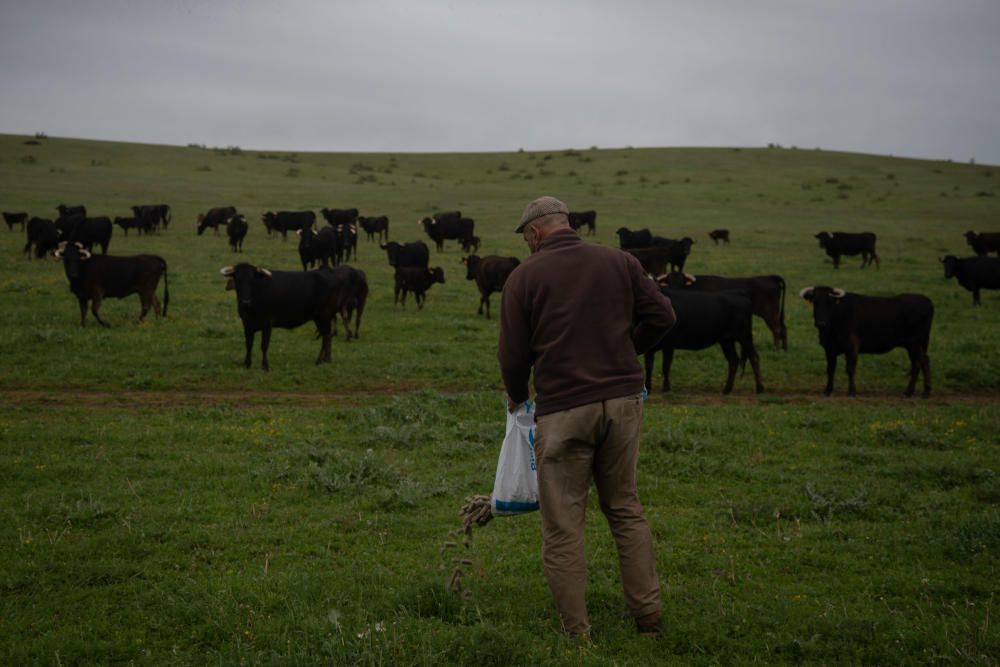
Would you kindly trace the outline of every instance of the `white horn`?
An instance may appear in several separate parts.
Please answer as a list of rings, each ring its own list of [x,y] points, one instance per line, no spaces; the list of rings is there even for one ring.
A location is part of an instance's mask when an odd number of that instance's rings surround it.
[[[81,260],[87,260],[91,258],[92,254],[90,251],[85,249],[86,248],[81,248],[80,252]]]
[[[84,248],[84,245],[80,242],[75,242],[75,246],[76,244],[77,248],[82,249]]]
[[[843,289],[839,288],[835,288],[831,290],[831,295],[836,298],[840,298],[844,297],[846,293]]]
[[[802,299],[808,300],[807,297],[812,295],[814,287],[807,287],[800,290],[799,295]]]
[[[234,273],[234,266],[226,266],[220,270],[220,274],[224,276],[232,276]]]
[[[258,273],[260,273],[268,277],[272,277],[272,273],[268,270],[263,268],[258,267],[257,269]]]
[[[685,283],[689,285],[695,283],[696,279],[692,274],[684,273]]]

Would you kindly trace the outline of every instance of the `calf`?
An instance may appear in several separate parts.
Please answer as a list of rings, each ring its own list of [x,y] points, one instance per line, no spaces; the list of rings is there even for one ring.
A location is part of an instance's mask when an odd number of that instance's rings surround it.
[[[316,364],[330,363],[331,323],[337,311],[335,279],[329,271],[286,272],[272,271],[245,263],[222,268],[220,273],[228,278],[226,289],[236,291],[238,313],[243,323],[246,353],[243,366],[250,369],[254,338],[257,331],[261,332],[262,369],[269,371],[268,350],[273,327],[294,329],[309,321],[314,322],[322,342]]]
[[[352,253],[354,259],[356,259],[357,241],[357,225],[354,223],[338,223],[337,225],[327,228],[332,228],[336,234],[337,241],[335,257],[335,261],[338,265],[339,263],[352,260]]]
[[[800,290],[800,296],[813,305],[814,323],[819,332],[819,341],[825,352],[827,364],[827,381],[825,393],[828,397],[832,392],[837,356],[845,354],[850,396],[856,395],[855,374],[859,354],[883,354],[898,347],[906,348],[911,362],[910,379],[904,395],[913,396],[918,372],[923,371],[924,385],[923,397],[928,397],[931,391],[929,358],[927,352],[934,311],[933,302],[922,294],[902,294],[891,298],[864,296],[825,286],[814,286]]]
[[[591,210],[580,212],[568,212],[568,220],[569,224],[574,230],[578,230],[585,226],[588,228],[587,235],[592,235],[596,233],[596,211]]]
[[[27,240],[23,250],[26,257],[30,260],[31,256],[31,246],[34,245],[35,254],[38,259],[43,259],[46,254],[56,250],[60,242],[59,233],[55,223],[51,220],[34,217],[28,221],[26,228]]]
[[[1000,258],[1000,233],[978,233],[971,231],[967,231],[964,235],[969,245],[977,255],[982,256],[987,255],[991,252],[996,252]]]
[[[115,217],[114,224],[120,227],[127,238],[128,234],[129,229],[138,229],[138,220],[134,217]]]
[[[961,286],[973,293],[973,306],[980,306],[980,289],[1000,289],[1000,257],[994,258],[985,256],[979,257],[958,258],[950,255],[938,259],[944,265],[945,279],[955,277]]]
[[[151,306],[157,317],[161,315],[161,306],[155,291],[162,274],[164,281],[164,294],[162,308],[162,316],[166,318],[169,299],[166,261],[157,255],[142,255],[123,257],[94,255],[79,242],[61,242],[54,256],[63,260],[64,269],[70,284],[70,289],[76,296],[79,302],[81,327],[85,326],[87,303],[91,301],[91,311],[99,324],[104,327],[109,326],[99,317],[99,310],[102,300],[107,297],[121,298],[138,293],[141,303],[139,322],[143,320]]]
[[[227,234],[230,246],[233,252],[242,252],[242,245],[248,230],[248,224],[245,218],[242,214],[236,214],[226,221]]]
[[[717,246],[721,240],[725,246],[730,244],[730,234],[728,229],[720,229],[711,230],[708,234],[715,244]]]
[[[621,227],[615,231],[618,236],[621,249],[638,248],[646,248],[652,245],[653,236],[648,228],[635,231],[631,231],[624,227]]]
[[[849,256],[862,255],[861,269],[875,261],[876,268],[880,268],[879,258],[875,250],[876,235],[870,232],[858,233],[849,233],[835,232],[831,234],[824,231],[815,235],[821,248],[825,249],[827,255],[832,258],[835,268],[839,268],[840,256]]]
[[[520,261],[517,257],[502,257],[492,255],[480,258],[476,255],[471,255],[461,260],[467,267],[467,280],[475,280],[481,296],[478,312],[479,316],[483,314],[483,308],[485,304],[487,319],[491,319],[489,297],[494,292],[501,292],[509,275],[519,265]]]
[[[379,242],[388,241],[389,233],[389,219],[385,216],[378,216],[376,217],[358,217],[357,222],[366,233],[368,241],[373,241],[377,234]]]
[[[408,293],[412,291],[418,306],[418,310],[422,310],[426,292],[435,283],[445,283],[443,268],[439,267],[427,269],[412,267],[397,267],[395,273],[395,280],[394,303],[400,302],[405,310],[405,301]]]
[[[8,212],[3,212],[2,215],[8,227],[10,232],[12,232],[14,226],[19,224],[21,227],[21,231],[25,231],[25,227],[28,217],[28,213],[24,212],[16,212],[12,213]]]
[[[395,268],[412,267],[427,269],[429,265],[429,248],[423,241],[416,241],[402,244],[395,242],[380,244],[380,248],[386,251],[389,265]]]
[[[236,208],[232,206],[212,208],[205,213],[197,215],[197,235],[202,235],[207,228],[212,227],[215,234],[218,234],[218,227],[225,224],[225,221],[237,214]]]
[[[731,393],[737,368],[742,362],[743,368],[749,359],[754,375],[756,392],[761,394],[764,390],[761,379],[759,356],[754,346],[752,334],[752,305],[749,297],[743,290],[717,293],[703,293],[664,288],[660,289],[670,300],[677,317],[677,322],[658,344],[644,354],[647,390],[652,392],[652,371],[657,351],[663,351],[663,392],[670,391],[670,371],[675,349],[700,350],[719,344],[728,363],[728,374],[723,390],[724,395]],[[736,348],[738,342],[741,354],[737,355]]]
[[[422,225],[429,238],[435,242],[438,251],[443,251],[444,240],[470,240],[474,234],[474,220],[469,218],[462,218],[460,210],[436,214],[419,220],[418,224]]]
[[[784,279],[779,275],[756,276],[743,278],[674,272],[660,280],[661,284],[676,288],[683,288],[706,292],[718,292],[730,290],[747,290],[752,303],[753,314],[763,319],[773,335],[774,346],[787,351],[787,329],[784,319],[784,309],[786,285]]]
[[[481,239],[477,236],[473,236],[470,238],[460,240],[460,244],[464,253],[471,254],[478,253],[481,246]]]

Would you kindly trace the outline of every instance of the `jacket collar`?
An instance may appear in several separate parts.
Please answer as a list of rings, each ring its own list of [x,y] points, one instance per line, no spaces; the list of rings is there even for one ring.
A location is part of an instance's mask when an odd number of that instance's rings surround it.
[[[583,242],[576,231],[567,227],[568,228],[556,230],[539,245],[536,253],[569,246],[581,243]]]

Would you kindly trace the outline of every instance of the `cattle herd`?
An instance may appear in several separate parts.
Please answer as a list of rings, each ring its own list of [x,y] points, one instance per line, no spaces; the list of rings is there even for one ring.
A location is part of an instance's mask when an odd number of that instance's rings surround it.
[[[424,241],[390,242],[387,216],[360,216],[357,208],[325,209],[319,211],[326,224],[319,227],[315,211],[268,211],[261,218],[268,236],[296,234],[302,271],[274,271],[242,262],[220,270],[235,293],[246,345],[245,367],[250,367],[255,334],[261,332],[262,369],[269,370],[268,349],[273,327],[292,329],[312,320],[322,341],[316,364],[331,361],[331,342],[340,316],[347,340],[358,337],[369,289],[366,273],[346,264],[357,257],[358,231],[363,230],[368,242],[377,242],[394,271],[394,302],[404,308],[410,292],[421,310],[430,287],[445,280],[443,267],[430,267],[430,249]],[[738,277],[686,273],[683,268],[695,242],[692,238],[670,239],[654,235],[649,229],[632,230],[622,227],[615,231],[622,251],[632,254],[671,300],[677,314],[677,324],[655,348],[645,353],[646,387],[651,390],[655,353],[662,352],[663,391],[670,390],[670,371],[674,350],[697,350],[719,345],[729,365],[723,393],[731,392],[738,368],[750,361],[757,393],[763,392],[759,356],[753,342],[751,318],[756,315],[768,326],[776,349],[788,350],[788,335],[784,317],[786,284],[781,275]],[[166,260],[156,255],[114,256],[108,254],[114,225],[124,233],[157,234],[168,229],[172,212],[166,204],[133,206],[129,217],[89,217],[84,206],[58,205],[56,219],[32,217],[23,212],[2,212],[10,232],[18,225],[27,236],[23,254],[40,259],[51,255],[61,260],[71,289],[79,302],[81,326],[85,325],[88,304],[97,323],[107,326],[98,313],[103,299],[140,295],[141,321],[152,307],[157,317],[167,314],[169,295]],[[837,357],[845,355],[849,395],[856,394],[855,376],[858,355],[905,348],[912,364],[905,395],[913,395],[919,374],[923,376],[923,397],[931,393],[928,347],[934,307],[930,299],[919,293],[877,298],[826,286],[802,288],[798,296],[810,303],[827,365],[826,395],[832,394]],[[491,319],[490,296],[502,290],[509,274],[521,263],[517,257],[478,256],[482,241],[475,234],[475,221],[458,211],[440,212],[417,221],[440,253],[446,240],[456,241],[462,249],[467,281],[474,281],[480,294],[479,314]],[[941,256],[945,278],[953,278],[973,294],[973,306],[980,306],[980,289],[1000,289],[1000,233],[968,232],[964,236],[975,254],[969,257]],[[861,267],[880,266],[875,233],[823,232],[814,235],[837,269],[842,257],[861,256]],[[197,216],[196,234],[225,227],[232,252],[240,254],[250,225],[234,206],[213,208]],[[596,211],[570,212],[572,229],[596,234]],[[707,234],[715,244],[730,245],[729,229],[715,229]],[[156,293],[163,277],[163,301]]]

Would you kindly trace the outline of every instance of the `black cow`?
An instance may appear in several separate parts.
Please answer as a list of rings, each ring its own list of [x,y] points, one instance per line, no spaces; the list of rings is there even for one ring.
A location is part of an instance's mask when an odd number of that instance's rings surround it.
[[[241,214],[236,214],[226,221],[227,232],[228,240],[233,252],[242,252],[242,245],[248,230],[248,224],[245,217]]]
[[[134,214],[137,219],[143,219],[146,215],[154,216],[155,222],[153,226],[157,228],[161,226],[166,230],[171,219],[170,206],[165,204],[159,204],[155,205],[143,205],[131,207]]]
[[[663,237],[655,236],[652,239],[650,248],[664,248],[666,251],[666,256],[672,271],[682,271],[687,258],[690,255],[691,247],[695,242],[689,237],[684,237],[680,240],[668,239]]]
[[[469,254],[479,253],[478,252],[481,246],[481,238],[475,235],[468,239],[461,239],[460,244],[463,252]]]
[[[659,278],[667,273],[670,262],[670,251],[668,247],[658,247],[624,248],[623,251],[636,257],[642,266],[644,271],[655,278]]]
[[[767,275],[742,278],[675,272],[669,274],[661,282],[675,288],[685,288],[705,292],[718,292],[730,290],[746,290],[750,297],[754,314],[764,321],[772,333],[775,348],[787,349],[787,329],[784,319],[784,309],[786,285],[781,275]]]
[[[134,217],[115,217],[113,223],[121,228],[127,238],[129,229],[139,229],[139,221]]]
[[[726,245],[730,245],[730,233],[728,229],[723,229],[715,229],[708,233],[709,236],[717,246],[721,240]]]
[[[419,220],[418,224],[422,225],[429,238],[435,242],[438,251],[442,251],[446,240],[470,241],[474,234],[474,220],[469,218],[462,218],[460,210],[450,212],[440,213]]]
[[[973,306],[980,306],[980,289],[1000,289],[1000,258],[985,257],[977,257],[959,258],[949,255],[939,259],[944,266],[945,278],[955,277],[961,286],[973,293]]]
[[[314,229],[299,230],[295,233],[299,236],[299,253],[304,271],[314,266],[318,262],[321,266],[326,267],[331,263],[337,263],[339,241],[337,232],[333,227],[325,226],[318,231]]]
[[[334,297],[336,312],[340,314],[346,331],[345,342],[349,341],[353,338],[359,338],[360,322],[366,303],[369,291],[366,275],[363,271],[346,265],[342,265],[327,269],[320,270],[332,272],[335,280]],[[356,313],[356,317],[353,332],[350,326],[351,316]],[[336,315],[333,319],[333,335],[337,336],[336,325]]]
[[[396,268],[413,267],[427,269],[429,265],[429,248],[424,242],[420,241],[401,244],[393,241],[380,245],[380,249],[386,250],[389,265]]]
[[[68,241],[70,237],[80,223],[84,220],[84,216],[72,215],[70,216],[61,216],[56,219],[54,223],[59,233],[60,241]]]
[[[136,218],[138,231],[144,234],[150,234],[154,232],[158,232],[161,222],[160,212],[156,209],[151,207],[141,209]]]
[[[281,233],[283,240],[287,240],[287,232],[312,228],[315,222],[316,216],[313,211],[280,211],[276,213],[269,211],[262,216],[263,222],[268,231],[268,236],[273,232],[277,232]]]
[[[14,226],[19,224],[21,227],[21,231],[25,231],[25,225],[28,219],[28,213],[24,212],[3,212],[2,215],[10,231],[12,232]]]
[[[621,227],[615,231],[618,236],[621,249],[638,248],[646,248],[652,245],[653,236],[648,228],[635,231],[631,231],[624,227]]]
[[[262,368],[269,371],[268,350],[273,327],[294,329],[309,321],[314,322],[322,342],[316,364],[330,363],[331,326],[338,309],[335,290],[336,279],[331,272],[322,270],[301,272],[271,271],[245,263],[225,267],[219,272],[228,278],[226,290],[236,290],[238,313],[243,324],[246,350],[244,366],[250,368],[254,338],[257,331],[261,331]]]
[[[677,317],[676,324],[655,347],[644,354],[647,391],[652,392],[652,372],[657,351],[663,351],[663,392],[671,391],[670,372],[674,350],[701,350],[719,344],[728,363],[728,374],[723,390],[723,394],[729,394],[732,389],[737,368],[742,362],[744,368],[749,359],[754,375],[756,393],[762,393],[764,389],[761,379],[759,356],[754,346],[752,332],[752,305],[749,295],[743,291],[733,291],[717,293],[704,293],[666,288],[660,289],[670,300]],[[740,343],[740,355],[736,351],[736,343]]]
[[[819,332],[819,341],[825,352],[827,364],[827,382],[824,393],[828,396],[832,393],[837,356],[845,354],[850,396],[856,395],[855,374],[859,354],[882,354],[898,347],[906,348],[911,362],[910,377],[905,396],[911,396],[914,392],[918,371],[923,371],[925,399],[930,395],[930,366],[927,352],[934,311],[933,302],[922,294],[902,294],[891,298],[865,296],[826,286],[815,286],[800,290],[800,296],[813,305],[814,323]]]
[[[84,205],[68,206],[64,204],[61,204],[55,207],[61,217],[65,218],[74,217],[86,217],[87,213]]]
[[[355,260],[356,259],[357,245],[357,225],[354,223],[339,223],[334,226],[328,226],[335,230],[337,241],[335,260],[337,264],[352,260],[352,253]]]
[[[1000,233],[977,233],[970,230],[964,234],[968,244],[978,256],[983,256],[988,254],[995,251],[1000,258]]]
[[[141,303],[140,322],[152,306],[157,317],[166,317],[169,300],[167,265],[163,258],[155,255],[142,255],[122,257],[93,254],[78,242],[61,242],[55,255],[63,260],[64,269],[70,284],[70,289],[77,297],[80,309],[81,327],[85,326],[87,303],[91,301],[91,312],[102,327],[109,326],[99,317],[99,309],[104,297],[122,298],[135,294],[139,295]],[[162,308],[155,291],[162,275],[164,280],[164,294]]]
[[[857,233],[849,233],[835,232],[831,235],[827,232],[821,232],[815,235],[821,248],[825,249],[827,255],[833,259],[834,267],[839,268],[840,256],[849,256],[862,255],[861,269],[875,261],[876,268],[880,268],[879,258],[875,249],[877,235],[871,232]]]
[[[27,240],[23,250],[26,257],[30,260],[31,256],[31,246],[35,245],[35,254],[38,259],[43,259],[46,254],[57,249],[60,241],[58,229],[52,220],[35,217],[28,221],[26,228]]]
[[[357,224],[359,216],[359,211],[357,208],[335,209],[324,208],[320,211],[329,225],[334,226],[341,224],[346,224],[353,225]]]
[[[368,241],[373,241],[376,234],[380,243],[389,239],[389,220],[387,216],[375,216],[373,217],[361,217],[357,218],[357,222],[366,233]]]
[[[400,302],[405,310],[405,301],[408,293],[413,292],[419,311],[423,306],[426,292],[435,283],[445,283],[443,268],[439,267],[428,269],[413,267],[396,267],[395,275],[394,303]]]
[[[466,280],[475,280],[481,296],[478,314],[482,316],[485,304],[487,319],[491,319],[489,297],[494,292],[501,292],[510,273],[521,263],[517,257],[504,257],[492,255],[481,258],[475,254],[462,259],[467,268]]]
[[[197,229],[197,234],[202,235],[205,230],[211,226],[217,235],[219,226],[224,225],[228,219],[237,214],[236,208],[231,206],[223,207],[212,208],[206,213],[198,215],[197,220],[198,224]]]
[[[592,235],[596,233],[596,211],[591,210],[580,212],[569,212],[568,217],[569,224],[574,230],[578,230],[585,226],[588,228],[587,235]]]
[[[77,218],[75,223],[70,229],[66,240],[71,243],[81,243],[87,250],[93,250],[93,246],[97,244],[101,246],[103,255],[107,255],[108,246],[113,232],[113,224],[109,217],[104,216],[89,218]]]

